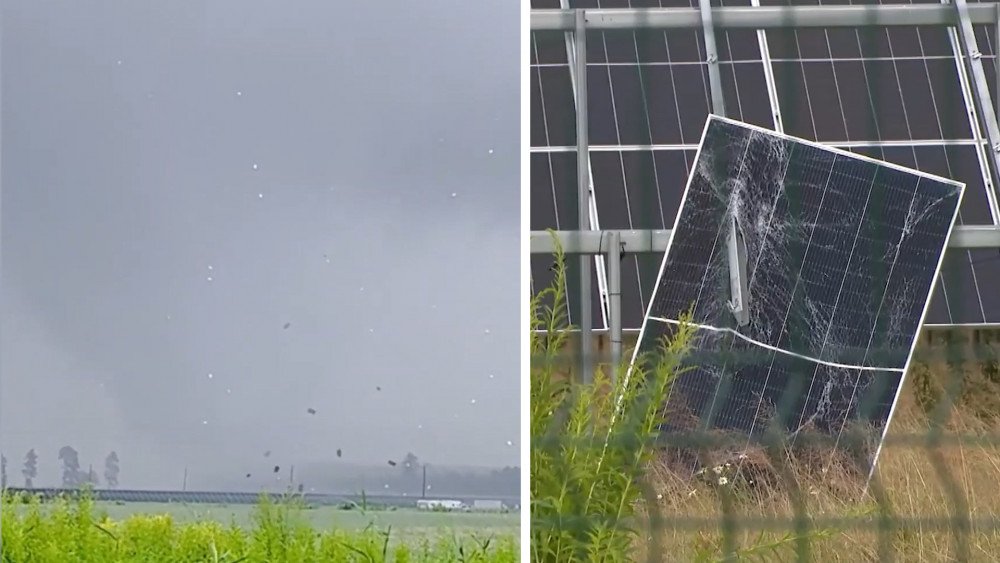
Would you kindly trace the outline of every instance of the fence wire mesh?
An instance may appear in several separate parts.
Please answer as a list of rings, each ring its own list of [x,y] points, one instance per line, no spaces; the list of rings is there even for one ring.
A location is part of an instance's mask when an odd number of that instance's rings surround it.
[[[625,329],[625,361],[611,363],[612,301],[603,257],[587,258],[594,269],[591,295],[582,295],[578,259],[562,254],[532,256],[531,479],[531,552],[533,561],[635,560],[664,561],[806,560],[829,561],[994,561],[1000,558],[1000,404],[996,399],[1000,386],[1000,252],[996,249],[948,250],[884,440],[860,409],[842,434],[804,427],[793,435],[779,423],[753,438],[704,425],[683,429],[667,424],[666,394],[678,375],[704,362],[735,361],[751,367],[769,359],[749,351],[722,354],[691,349],[684,330],[671,331],[657,350],[647,341],[631,369],[628,362],[663,256],[654,254],[623,256],[620,311]],[[572,31],[534,31],[531,38],[532,138],[531,160],[532,230],[671,229],[697,147],[697,131],[712,112],[832,146],[964,182],[967,190],[955,225],[995,225],[997,172],[990,136],[996,122],[996,26],[970,22],[965,2],[945,3],[953,18],[935,25],[882,25],[798,27],[793,18],[766,29],[628,29],[588,29],[583,50]],[[587,87],[588,167],[577,168],[576,95],[583,84]],[[538,2],[532,9],[637,8],[635,3]],[[583,308],[592,308],[594,335],[585,339],[579,323]],[[589,194],[590,221],[575,221],[582,194]],[[581,383],[584,350],[597,373]],[[789,416],[790,402],[778,403],[773,414],[777,421]],[[721,80],[722,103],[713,98],[713,80]],[[883,447],[869,479],[872,452]],[[791,374],[791,387],[812,374]],[[744,5],[721,1],[715,8]],[[592,27],[602,19],[584,17]]]

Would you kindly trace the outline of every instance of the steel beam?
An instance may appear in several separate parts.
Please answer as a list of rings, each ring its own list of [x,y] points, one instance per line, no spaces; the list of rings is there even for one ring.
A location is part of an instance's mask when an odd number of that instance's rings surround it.
[[[965,0],[954,0],[954,6],[959,18],[958,30],[966,63],[970,71],[970,79],[972,90],[972,95],[978,115],[980,128],[985,134],[989,145],[988,155],[993,174],[994,181],[993,186],[995,191],[1000,180],[1000,128],[981,60],[982,55],[979,49],[970,16],[970,7]],[[994,194],[993,200],[997,201],[1000,194]],[[993,14],[995,20],[996,12],[994,7]]]
[[[601,231],[553,231],[566,255],[597,255],[606,252],[609,230]],[[992,226],[955,226],[952,231],[948,248],[953,249],[1000,249],[1000,227]],[[619,230],[618,234],[620,238],[622,251],[626,254],[660,253],[665,252],[670,238],[671,230]],[[532,231],[530,237],[530,253],[535,254],[553,254],[555,247],[552,236],[548,231]]]
[[[609,298],[609,323],[611,358],[610,373],[615,376],[623,358],[623,343],[621,307],[621,260],[622,254],[621,235],[620,231],[608,231],[608,237],[607,256],[606,260],[608,276]]]
[[[810,27],[922,26],[958,25],[958,15],[952,6],[943,4],[895,5],[873,5],[732,7],[712,8],[712,20],[716,29],[754,29]],[[704,23],[699,8],[652,8],[647,9],[593,9],[586,12],[586,27],[593,30],[610,29],[700,29]],[[532,31],[573,31],[576,25],[574,10],[547,9],[530,11],[530,27]],[[973,24],[993,24],[996,20],[996,7],[990,3],[968,5],[969,21]]]
[[[589,195],[589,141],[587,60],[586,21],[586,12],[582,10],[575,10],[574,44],[575,42],[576,98],[577,172],[579,233],[583,234],[590,222]],[[580,378],[583,383],[592,382],[592,332],[591,258],[586,255],[580,255],[580,318],[581,340],[580,345],[581,365]]]
[[[709,0],[699,0],[699,11],[702,21],[702,28],[708,67],[713,113],[722,117],[726,117],[725,107],[718,53],[715,37],[715,29],[713,25],[713,13]]]

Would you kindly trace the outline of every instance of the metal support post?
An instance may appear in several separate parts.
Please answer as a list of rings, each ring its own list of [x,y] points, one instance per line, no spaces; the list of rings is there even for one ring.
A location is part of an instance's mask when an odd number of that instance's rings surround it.
[[[586,11],[577,9],[575,23],[576,105],[577,162],[578,198],[578,227],[581,231],[586,230],[590,220],[589,207],[589,153],[587,79],[586,24]],[[589,383],[593,380],[592,346],[591,257],[580,255],[580,301],[581,305],[580,318],[580,359],[581,363],[580,380],[585,383]]]
[[[699,5],[707,60],[712,101],[712,112],[724,118],[726,115],[718,53],[715,37],[715,29],[713,23],[712,7],[709,0],[699,0]]]
[[[997,112],[994,108],[981,60],[982,54],[978,47],[966,0],[955,0],[955,7],[958,13],[959,24],[958,28],[967,65],[971,72],[970,77],[973,97],[978,113],[981,128],[985,134],[989,145],[989,160],[994,176],[994,191],[998,190],[997,186],[1000,181],[1000,128],[997,121]],[[997,206],[997,201],[1000,197],[1000,192],[992,197],[991,205]],[[1000,209],[994,209],[994,214],[999,213]]]
[[[617,231],[610,231],[607,238],[609,242],[606,259],[607,263],[609,304],[609,323],[611,358],[611,373],[613,377],[621,366],[623,355],[623,341],[621,311],[621,261],[623,249],[621,243],[621,233]]]

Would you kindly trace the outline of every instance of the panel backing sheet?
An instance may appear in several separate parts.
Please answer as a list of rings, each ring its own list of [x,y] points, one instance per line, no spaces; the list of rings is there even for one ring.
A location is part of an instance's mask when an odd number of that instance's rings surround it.
[[[695,367],[675,381],[668,403],[668,428],[732,431],[753,441],[769,429],[819,431],[840,438],[848,428],[862,428],[877,445],[889,418],[919,331],[965,186],[960,183],[710,115],[642,329],[637,354],[653,350],[687,310],[693,312]],[[734,314],[729,243],[733,219],[744,250],[744,305],[749,311],[749,321],[741,325]],[[872,463],[875,449],[865,454]]]

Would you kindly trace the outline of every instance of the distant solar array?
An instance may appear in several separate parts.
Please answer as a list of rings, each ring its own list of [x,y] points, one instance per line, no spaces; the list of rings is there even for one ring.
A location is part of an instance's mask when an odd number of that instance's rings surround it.
[[[853,420],[863,421],[880,434],[887,421],[916,340],[964,189],[964,185],[713,116],[709,119],[652,298],[636,354],[652,351],[685,311],[692,311],[696,331],[693,352],[700,359],[674,383],[668,405],[668,423],[677,428],[738,430],[752,440],[774,425],[794,433],[806,428],[840,436]]]
[[[1000,218],[985,132],[981,130],[957,31],[948,27],[894,27],[716,30],[727,117],[962,182],[967,186],[957,224],[997,225]],[[587,35],[590,159],[592,190],[589,225],[577,225],[576,146],[572,32],[534,31],[531,38],[531,229],[669,229],[674,222],[705,120],[712,108],[707,58],[701,29],[588,31]],[[1000,292],[991,290],[1000,282],[1000,256],[995,249],[950,251],[930,305],[927,324],[1000,323]],[[625,329],[640,327],[663,255],[626,255],[622,267],[622,316]],[[697,0],[633,1],[532,0],[532,8],[698,7]],[[593,283],[594,325],[607,328],[607,278],[603,257],[597,257]],[[996,100],[993,27],[977,26],[975,30],[991,92]],[[551,282],[550,259],[538,254],[532,258],[532,281],[536,288]],[[723,0],[713,6],[749,6],[751,1]],[[570,299],[572,322],[578,314],[577,299]],[[763,0],[762,5],[785,4]]]

